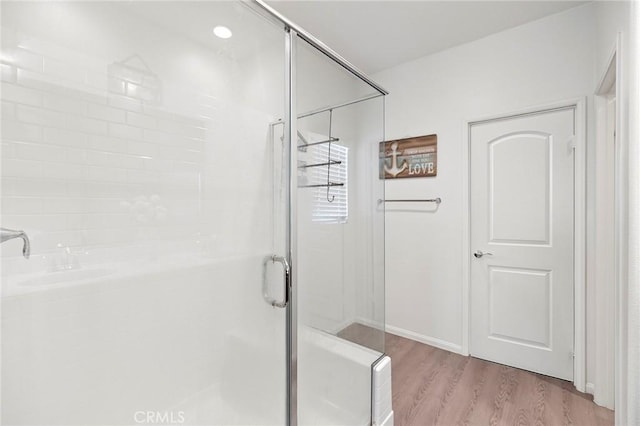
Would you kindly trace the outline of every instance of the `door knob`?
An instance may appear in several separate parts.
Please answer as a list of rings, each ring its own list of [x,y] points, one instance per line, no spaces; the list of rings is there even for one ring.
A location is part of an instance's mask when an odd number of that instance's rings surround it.
[[[488,252],[483,252],[479,250],[478,250],[472,254],[477,258],[481,258],[486,255],[493,255],[492,253]]]

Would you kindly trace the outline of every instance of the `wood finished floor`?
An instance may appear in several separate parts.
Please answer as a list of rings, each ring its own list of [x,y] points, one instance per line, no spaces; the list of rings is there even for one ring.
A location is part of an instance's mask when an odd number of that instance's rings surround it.
[[[577,425],[582,426],[614,424],[613,411],[597,406],[590,395],[577,392],[570,382],[565,381],[470,357],[466,357],[387,333],[386,338],[386,351],[392,361],[393,406],[396,426],[443,425],[515,425],[522,426],[529,425],[544,426]]]
[[[556,426],[574,425],[579,426],[614,425],[613,411],[597,406],[589,395],[578,392],[569,382],[474,358],[459,355],[391,334],[386,333],[385,351],[392,359],[392,389],[395,426],[426,426],[430,425],[453,426],[515,425]],[[339,333],[349,340],[366,345],[373,335],[368,327],[354,324]]]

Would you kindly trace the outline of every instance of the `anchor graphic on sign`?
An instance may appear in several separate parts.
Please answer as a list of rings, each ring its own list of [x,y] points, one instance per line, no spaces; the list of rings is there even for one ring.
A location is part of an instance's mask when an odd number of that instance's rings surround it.
[[[396,142],[391,145],[392,153],[391,167],[388,167],[385,163],[384,168],[385,172],[394,176],[395,177],[407,168],[407,164],[406,160],[403,160],[403,164],[398,168],[398,158],[397,160],[398,154],[397,149],[398,143]]]

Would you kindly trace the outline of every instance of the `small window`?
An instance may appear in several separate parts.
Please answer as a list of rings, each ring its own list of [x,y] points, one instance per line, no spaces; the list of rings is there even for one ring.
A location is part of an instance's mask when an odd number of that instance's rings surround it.
[[[312,220],[315,222],[334,223],[346,223],[348,218],[348,147],[332,143],[330,147],[330,159],[341,163],[320,167],[315,167],[313,171],[313,181],[319,184],[327,184],[327,173],[329,173],[329,182],[336,183],[342,183],[342,186],[330,186],[327,194],[327,186],[315,188],[313,203],[314,203]],[[313,148],[313,163],[327,163],[329,156],[329,144],[322,144]]]

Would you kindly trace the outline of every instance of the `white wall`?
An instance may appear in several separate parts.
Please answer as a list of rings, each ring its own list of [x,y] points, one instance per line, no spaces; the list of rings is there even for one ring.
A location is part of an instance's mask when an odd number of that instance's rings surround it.
[[[463,209],[462,199],[463,177],[462,151],[465,120],[514,111],[537,105],[584,96],[592,92],[594,83],[593,26],[594,7],[589,4],[380,72],[373,77],[388,89],[386,140],[434,133],[438,134],[438,176],[434,178],[406,179],[386,182],[386,197],[391,198],[441,197],[443,202],[435,212],[422,207],[394,211],[392,207],[387,210],[386,226],[387,246],[387,322],[389,331],[402,334],[458,352],[463,351],[462,272],[462,231]]]
[[[587,149],[587,370],[586,375],[588,390],[596,393],[596,402],[610,406],[612,383],[602,383],[600,395],[597,380],[612,380],[605,364],[611,356],[611,345],[597,337],[596,324],[604,337],[613,333],[612,322],[603,327],[596,304],[601,291],[612,283],[597,281],[597,240],[595,230],[599,220],[597,181],[602,175],[596,148],[593,96],[597,84],[604,73],[619,32],[622,40],[622,85],[628,89],[619,94],[622,158],[632,158],[633,141],[630,112],[633,102],[633,48],[639,43],[631,37],[630,19],[634,10],[631,2],[595,2],[380,72],[373,77],[391,91],[387,101],[387,140],[437,132],[439,139],[439,177],[429,179],[387,181],[387,198],[443,197],[443,204],[435,211],[418,208],[387,212],[387,324],[390,331],[455,351],[463,352],[462,258],[469,253],[462,253],[462,170],[461,155],[464,121],[571,98],[588,96]],[[633,264],[626,254],[630,242],[624,239],[622,245],[623,288],[619,297],[623,305],[622,324],[624,334],[633,337],[633,305],[626,311],[624,303],[634,289],[632,281],[627,288],[626,277],[633,275]],[[631,424],[639,411],[635,403],[630,407],[618,397],[619,422]],[[626,387],[630,395],[638,389],[638,384],[623,377],[616,390],[619,396]],[[630,190],[633,167],[623,164],[623,194]],[[637,366],[627,355],[632,348],[622,347],[617,365]],[[626,220],[636,207],[623,211],[623,237],[628,234]]]

